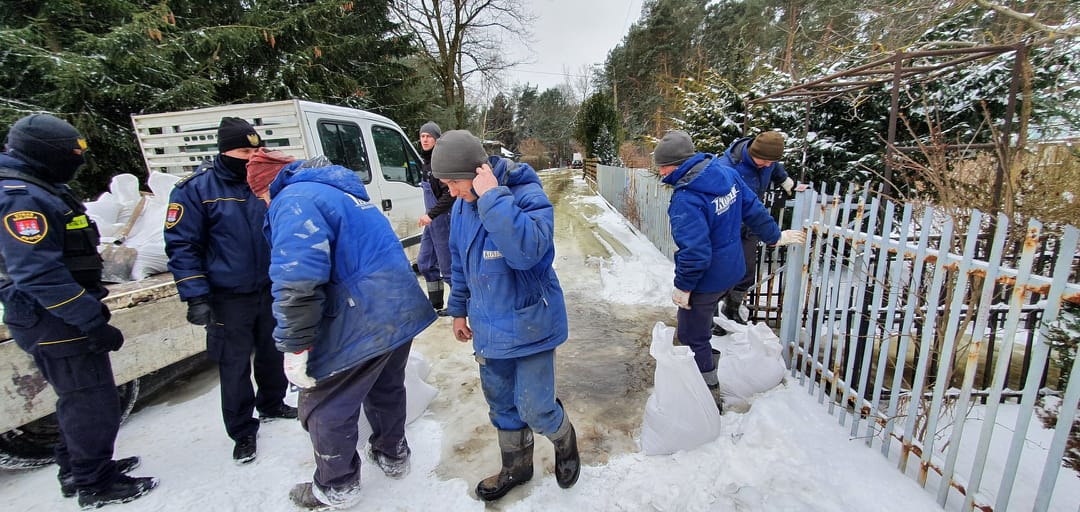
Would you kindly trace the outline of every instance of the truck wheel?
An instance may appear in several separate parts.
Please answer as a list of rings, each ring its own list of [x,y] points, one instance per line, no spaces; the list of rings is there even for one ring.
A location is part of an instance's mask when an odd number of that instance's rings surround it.
[[[0,469],[26,469],[39,467],[52,463],[54,459],[53,450],[58,441],[59,431],[55,413],[18,428],[0,434]],[[132,410],[139,395],[139,380],[137,379],[117,387],[120,396],[121,412],[121,423],[125,420]]]

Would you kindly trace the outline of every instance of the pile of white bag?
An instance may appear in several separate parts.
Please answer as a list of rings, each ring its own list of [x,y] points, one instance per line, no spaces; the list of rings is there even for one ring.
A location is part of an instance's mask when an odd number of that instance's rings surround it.
[[[170,192],[180,177],[154,171],[150,175],[148,184],[152,194],[144,194],[139,191],[138,178],[130,174],[121,174],[112,178],[109,191],[105,192],[94,201],[86,203],[87,213],[97,224],[102,236],[100,250],[114,244],[135,249],[137,254],[129,280],[138,280],[167,270],[167,259],[163,235],[164,223]],[[125,236],[121,236],[140,200],[146,197],[142,210]]]
[[[654,327],[650,353],[656,360],[653,392],[647,401],[640,439],[641,450],[647,455],[671,454],[677,451],[692,449],[717,438],[721,430],[720,414],[695,362],[693,353],[688,346],[673,346],[674,328],[659,322]],[[721,317],[715,320],[731,334],[723,336],[714,336],[711,341],[713,347],[722,353],[717,365],[717,375],[725,413],[748,412],[753,395],[772,389],[782,382],[786,370],[778,337],[764,324],[741,325]]]

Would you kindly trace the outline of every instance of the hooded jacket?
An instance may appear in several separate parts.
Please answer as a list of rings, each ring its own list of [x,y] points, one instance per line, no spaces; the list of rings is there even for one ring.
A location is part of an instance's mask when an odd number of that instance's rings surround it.
[[[744,256],[740,238],[740,227],[744,223],[767,244],[774,244],[779,240],[780,230],[760,201],[732,168],[712,154],[697,153],[661,181],[674,187],[668,210],[672,236],[676,244],[674,286],[680,290],[704,293],[716,293],[728,290],[741,280],[745,272]]]
[[[228,169],[219,155],[211,161],[203,164],[193,173],[176,184],[170,195],[170,202],[167,212],[164,234],[169,269],[173,274],[181,300],[217,293],[251,293],[263,290],[270,284],[266,270],[269,263],[269,246],[261,232],[267,209],[266,204],[252,193],[246,181],[246,177]]]
[[[451,209],[450,249],[452,256],[451,292],[447,307],[450,317],[469,317],[475,353],[485,358],[500,359],[521,357],[553,349],[568,338],[566,309],[562,289],[552,265],[555,250],[553,208],[542,188],[539,177],[529,165],[491,156],[488,162],[499,185],[472,203],[458,198]]]
[[[304,165],[320,165],[323,161],[310,164],[300,161],[288,164],[269,186],[271,201],[264,230],[271,246],[270,276],[272,281],[273,309],[277,325],[274,336],[279,351],[296,352],[311,348],[307,370],[311,377],[320,380],[392,350],[410,341],[437,318],[426,294],[422,291],[398,238],[376,204],[372,204],[363,184],[353,171],[338,165],[308,167]]]
[[[789,176],[781,162],[776,162],[763,168],[758,168],[749,154],[749,147],[753,140],[753,137],[744,137],[733,142],[723,154],[723,163],[735,169],[746,184],[755,194],[759,199],[763,199],[765,192],[769,189],[770,182],[777,185],[783,183]]]

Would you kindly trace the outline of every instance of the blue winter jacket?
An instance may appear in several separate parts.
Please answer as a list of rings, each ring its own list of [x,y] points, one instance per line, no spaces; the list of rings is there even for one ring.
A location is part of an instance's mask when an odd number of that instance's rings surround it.
[[[306,372],[318,381],[392,350],[409,341],[438,318],[417,280],[398,238],[376,204],[372,204],[361,180],[352,170],[319,159],[306,168],[301,160],[287,165],[270,185],[271,201],[264,231],[271,244],[270,276],[272,281],[273,310],[277,325],[273,334],[279,351],[295,352],[311,348]]]
[[[743,278],[745,266],[739,228],[744,223],[767,244],[774,244],[779,240],[780,230],[763,205],[733,169],[713,154],[697,153],[661,181],[674,187],[668,210],[672,236],[676,244],[674,286],[680,290],[704,293],[715,293],[728,290]]]
[[[764,168],[758,168],[748,153],[749,146],[753,139],[752,137],[744,137],[733,142],[723,154],[723,163],[735,168],[744,182],[756,195],[759,199],[763,199],[765,193],[768,189],[770,182],[777,185],[783,183],[789,176],[781,162],[776,162]]]
[[[220,155],[209,162],[203,164],[191,175],[178,182],[170,195],[170,203],[167,211],[164,234],[169,269],[172,273],[182,300],[208,295],[213,292],[236,293],[250,293],[265,289],[270,281],[267,271],[269,264],[269,245],[261,232],[267,209],[266,204],[252,193],[246,181],[246,176],[234,173],[221,163]]]
[[[521,357],[553,349],[568,338],[566,309],[562,290],[552,265],[555,250],[553,208],[542,188],[539,177],[529,165],[491,156],[488,160],[499,185],[471,203],[459,198],[451,208],[450,248],[452,259],[451,295],[446,309],[451,317],[468,317],[473,334],[474,351],[484,358],[501,359]]]

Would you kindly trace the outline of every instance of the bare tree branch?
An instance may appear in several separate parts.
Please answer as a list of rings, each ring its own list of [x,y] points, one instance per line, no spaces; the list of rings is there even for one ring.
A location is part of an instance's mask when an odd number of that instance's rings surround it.
[[[500,72],[520,63],[506,60],[501,51],[503,35],[511,35],[527,42],[532,37],[527,28],[536,18],[526,9],[524,0],[395,0],[390,7],[399,21],[402,34],[412,37],[424,50],[422,58],[440,84],[445,105],[454,109],[458,128],[465,127],[465,111],[466,83],[475,75],[486,81],[496,81]]]
[[[985,9],[991,10],[998,13],[1021,22],[1038,31],[1046,33],[1048,41],[1068,37],[1080,37],[1080,26],[1074,25],[1068,26],[1054,26],[1045,24],[1039,21],[1034,14],[1021,13],[1002,5],[995,4],[987,0],[974,0],[975,4]]]

